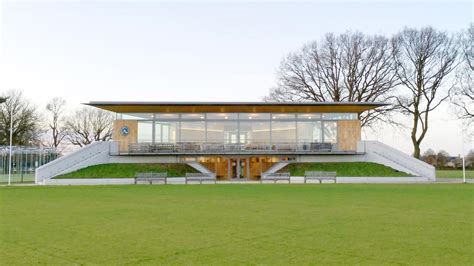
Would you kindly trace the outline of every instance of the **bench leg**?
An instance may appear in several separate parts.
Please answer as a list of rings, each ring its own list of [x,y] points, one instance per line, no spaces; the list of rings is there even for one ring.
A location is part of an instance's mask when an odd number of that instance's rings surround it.
[[[136,177],[134,181],[135,185],[137,184],[137,180]]]
[[[322,184],[322,179],[319,179],[320,184]]]

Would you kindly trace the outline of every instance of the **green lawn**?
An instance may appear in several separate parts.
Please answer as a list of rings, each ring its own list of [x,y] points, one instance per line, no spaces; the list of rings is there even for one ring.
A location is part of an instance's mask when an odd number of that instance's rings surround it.
[[[186,164],[139,164],[135,164],[128,163],[124,164],[108,164],[96,165],[81,169],[77,171],[56,177],[55,178],[126,178],[131,178],[135,177],[135,174],[139,172],[167,172],[169,177],[180,177],[185,176],[186,172],[196,172],[196,170]]]
[[[233,264],[279,264],[372,264],[473,265],[474,186],[462,184],[372,185],[323,184],[319,185],[218,185],[118,186],[0,187],[0,256],[2,265],[37,264],[67,265],[78,264],[210,264],[214,265]]]
[[[398,171],[386,166],[380,164],[365,162],[344,162],[336,163],[333,162],[329,163],[292,163],[287,166],[278,172],[289,172],[293,176],[304,176],[305,171],[336,171],[338,177],[356,177],[362,176],[389,177],[396,177],[413,176],[406,173]]]
[[[439,178],[463,178],[463,174],[462,170],[436,170],[436,176]],[[474,170],[466,170],[466,178],[474,178]]]

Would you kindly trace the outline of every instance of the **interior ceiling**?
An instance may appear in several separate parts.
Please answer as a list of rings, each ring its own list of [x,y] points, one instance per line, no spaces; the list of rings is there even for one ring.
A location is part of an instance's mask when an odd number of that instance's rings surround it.
[[[382,106],[387,105],[382,103],[351,103],[345,102],[331,103],[327,102],[321,103],[266,103],[262,102],[254,103],[199,103],[200,102],[186,103],[182,102],[176,103],[167,103],[125,102],[91,102],[85,104],[105,110],[120,113],[219,113],[223,112],[232,113],[238,112],[249,113],[291,113],[332,112],[339,113],[337,112],[359,113]]]

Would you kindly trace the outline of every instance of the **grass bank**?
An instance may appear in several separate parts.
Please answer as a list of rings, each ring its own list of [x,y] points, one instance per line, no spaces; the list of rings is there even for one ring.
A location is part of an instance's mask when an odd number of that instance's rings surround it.
[[[96,165],[85,168],[63,175],[55,177],[56,179],[73,178],[131,178],[135,177],[136,173],[141,172],[167,172],[169,177],[176,177],[185,176],[186,172],[196,172],[195,169],[186,164],[133,164],[127,163],[125,164],[108,164]]]
[[[380,164],[365,162],[340,162],[336,163],[330,162],[332,163],[292,163],[287,166],[278,172],[289,172],[293,176],[304,176],[305,171],[333,171],[337,172],[337,176],[342,177],[359,177],[363,176],[374,177],[401,177],[412,176],[412,175],[402,172],[396,170],[386,166]]]

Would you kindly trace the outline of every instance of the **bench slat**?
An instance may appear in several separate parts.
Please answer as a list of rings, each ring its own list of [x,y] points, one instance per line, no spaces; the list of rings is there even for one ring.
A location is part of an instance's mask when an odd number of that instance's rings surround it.
[[[136,183],[146,181],[150,183],[148,184],[153,184],[153,181],[164,182],[166,185],[167,183],[167,172],[138,172],[140,173],[136,173],[135,180],[135,184],[138,184]]]
[[[216,176],[212,173],[186,173],[185,183],[187,184],[189,180],[190,181],[199,181],[201,185],[203,181],[214,181],[215,184],[216,182]]]
[[[337,177],[336,172],[332,171],[305,171],[304,182],[306,183],[307,180],[319,180],[320,183],[322,183],[322,180],[334,180],[334,183],[338,182],[337,181]]]
[[[287,182],[290,183],[290,173],[288,172],[285,172],[281,173],[271,173],[267,175],[261,176],[260,181],[261,184],[264,181],[274,181],[275,184],[277,180],[278,181],[283,180],[289,181]]]

